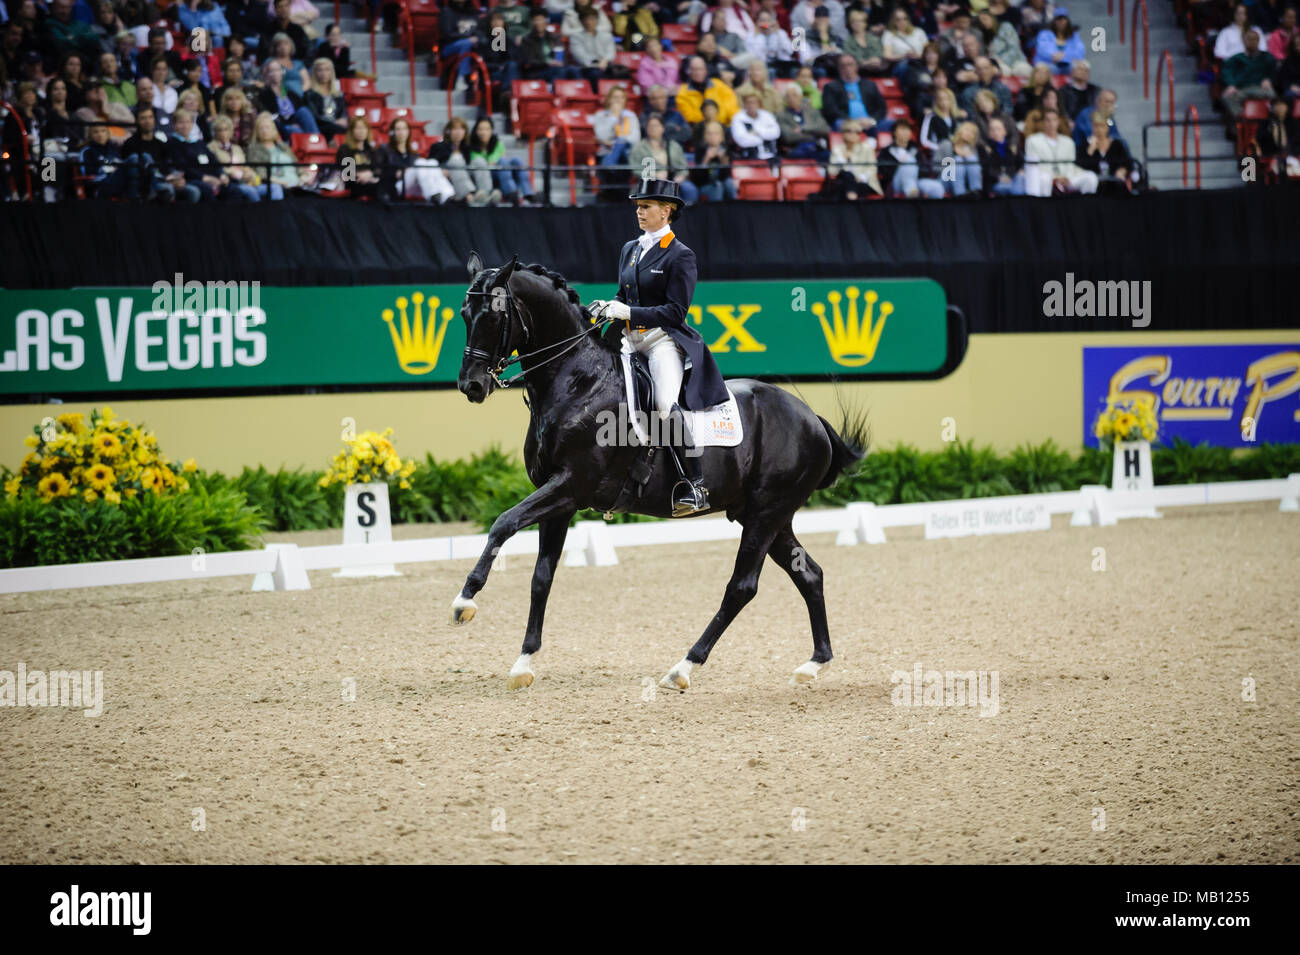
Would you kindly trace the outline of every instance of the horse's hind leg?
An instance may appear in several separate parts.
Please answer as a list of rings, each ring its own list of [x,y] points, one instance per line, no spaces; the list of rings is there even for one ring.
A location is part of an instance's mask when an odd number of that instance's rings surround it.
[[[704,664],[716,642],[738,613],[755,596],[762,564],[779,526],[772,523],[755,521],[744,527],[732,575],[727,585],[720,608],[684,659],[677,664],[660,681],[661,686],[683,690],[690,686],[689,674],[692,667]]]
[[[571,514],[565,514],[541,522],[539,526],[538,555],[532,579],[530,612],[521,654],[510,671],[507,686],[512,690],[530,686],[535,678],[531,666],[531,657],[540,649],[543,623],[547,603],[555,571],[561,556]]]
[[[796,683],[812,682],[831,661],[832,655],[823,592],[823,571],[794,536],[791,526],[788,524],[776,535],[768,554],[789,576],[807,604],[814,645],[812,658],[795,670],[793,678]]]

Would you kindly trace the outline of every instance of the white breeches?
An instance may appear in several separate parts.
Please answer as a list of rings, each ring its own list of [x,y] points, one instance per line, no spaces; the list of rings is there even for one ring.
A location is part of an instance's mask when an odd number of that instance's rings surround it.
[[[410,197],[417,197],[442,201],[451,198],[455,195],[455,190],[445,174],[435,161],[427,160],[417,160],[415,164],[404,170],[405,196]]]
[[[655,385],[655,396],[656,408],[661,418],[667,417],[673,404],[677,402],[684,375],[684,351],[663,329],[649,328],[644,330],[624,329],[623,347],[630,351],[636,351],[646,355],[651,375]]]

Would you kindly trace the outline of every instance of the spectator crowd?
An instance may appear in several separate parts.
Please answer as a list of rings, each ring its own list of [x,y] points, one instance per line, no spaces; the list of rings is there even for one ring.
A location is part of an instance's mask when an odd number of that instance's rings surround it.
[[[811,163],[826,172],[810,199],[1127,193],[1141,173],[1124,132],[1115,124],[1116,94],[1095,84],[1081,32],[1066,7],[1044,0],[665,0],[444,1],[438,11],[432,65],[456,88],[473,92],[477,59],[500,92],[494,106],[507,109],[516,80],[581,86],[595,146],[596,180],[603,194],[625,195],[629,179],[644,174],[676,180],[687,202],[732,200],[742,194],[737,168]],[[433,140],[407,115],[389,117],[381,129],[351,107],[340,81],[372,78],[356,69],[341,31],[309,0],[0,0],[0,85],[9,108],[3,126],[5,191],[23,191],[23,155],[51,160],[69,174],[33,183],[47,200],[77,195],[192,202],[277,200],[297,191],[451,202],[533,204],[532,175],[507,149],[489,114],[472,123],[453,117]],[[1231,8],[1214,37],[1213,55],[1230,132],[1252,100],[1269,104],[1251,139],[1259,154],[1293,163],[1300,152],[1295,115],[1300,89],[1300,33],[1292,0],[1260,0]],[[330,162],[303,162],[299,142],[315,143],[313,157]],[[370,10],[391,17],[394,5],[372,0]]]

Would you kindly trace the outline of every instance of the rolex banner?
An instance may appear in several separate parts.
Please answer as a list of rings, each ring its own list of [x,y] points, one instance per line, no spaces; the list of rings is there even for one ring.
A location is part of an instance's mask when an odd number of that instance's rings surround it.
[[[366,286],[319,288],[258,287],[255,283],[198,283],[178,277],[148,289],[90,289],[0,292],[0,395],[71,394],[407,384],[454,385],[465,345],[465,326],[459,314],[465,286]],[[700,282],[688,318],[709,345],[724,376],[879,378],[941,377],[960,362],[965,346],[965,328],[951,327],[943,289],[931,280]],[[575,286],[584,302],[614,295],[613,285]]]

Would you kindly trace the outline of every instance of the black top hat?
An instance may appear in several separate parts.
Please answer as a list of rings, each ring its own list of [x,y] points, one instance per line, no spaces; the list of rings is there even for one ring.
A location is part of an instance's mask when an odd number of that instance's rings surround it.
[[[630,200],[650,199],[674,203],[679,211],[685,204],[679,193],[678,183],[670,180],[642,179],[629,195]]]

